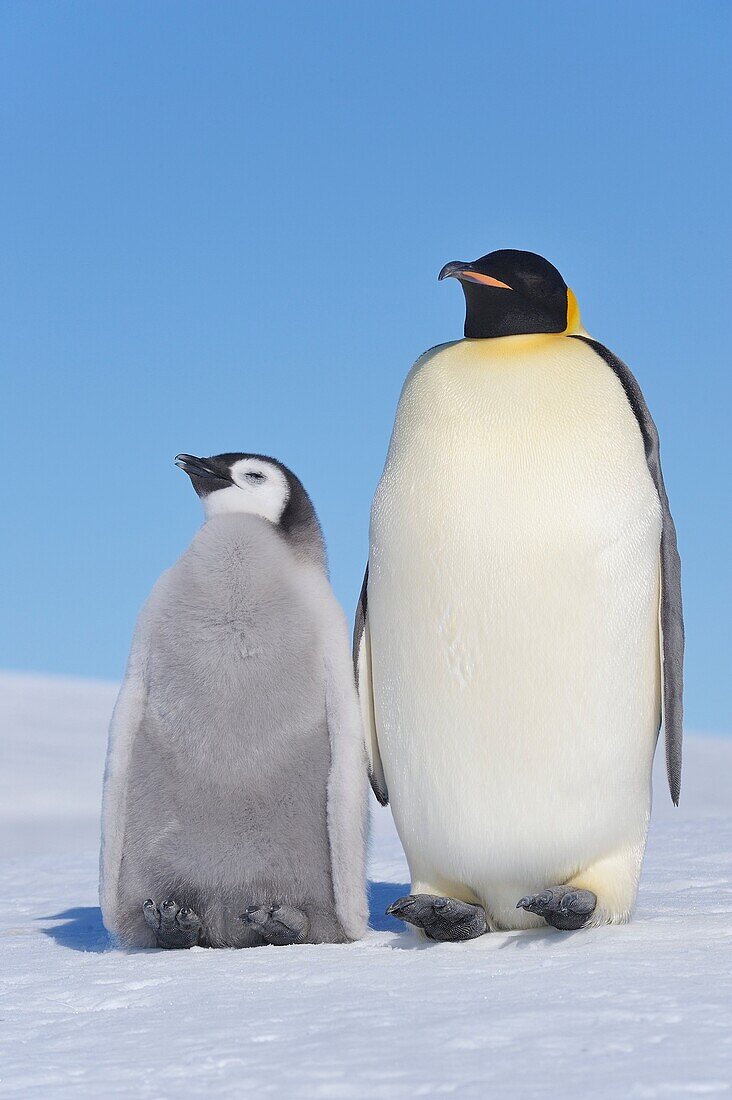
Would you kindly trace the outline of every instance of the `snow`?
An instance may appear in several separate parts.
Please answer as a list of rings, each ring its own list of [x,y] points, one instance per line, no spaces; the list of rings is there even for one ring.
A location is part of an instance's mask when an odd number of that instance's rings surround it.
[[[732,1093],[732,804],[728,791],[732,768],[732,739],[688,737],[681,809],[671,807],[659,761],[657,800],[637,912],[633,924],[571,934],[550,930],[490,935],[464,945],[419,944],[382,911],[407,886],[407,868],[388,812],[375,807],[370,868],[373,929],[361,943],[243,951],[123,952],[109,949],[96,901],[98,807],[107,726],[115,685],[4,674],[0,676],[0,882],[0,986],[3,1022],[0,1031],[0,1093],[13,1097],[241,1097],[392,1098],[432,1096],[489,1097],[715,1097]]]

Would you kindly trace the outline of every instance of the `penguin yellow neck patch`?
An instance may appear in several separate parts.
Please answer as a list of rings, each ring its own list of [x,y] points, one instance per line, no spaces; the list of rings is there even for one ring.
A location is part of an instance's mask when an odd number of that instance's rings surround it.
[[[567,326],[565,330],[566,333],[577,331],[582,327],[579,306],[574,292],[569,288],[567,288]]]

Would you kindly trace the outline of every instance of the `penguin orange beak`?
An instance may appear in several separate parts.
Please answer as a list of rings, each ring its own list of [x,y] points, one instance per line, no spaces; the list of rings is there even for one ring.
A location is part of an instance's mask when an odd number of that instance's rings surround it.
[[[438,281],[451,277],[455,277],[462,281],[467,281],[488,286],[512,290],[513,288],[504,282],[493,277],[473,270],[471,264],[461,261],[451,261],[443,267],[438,276]]]

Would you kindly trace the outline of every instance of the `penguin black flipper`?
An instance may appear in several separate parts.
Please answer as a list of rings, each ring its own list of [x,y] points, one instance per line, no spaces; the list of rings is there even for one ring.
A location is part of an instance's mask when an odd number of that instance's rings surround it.
[[[375,718],[373,694],[370,636],[368,621],[368,603],[367,594],[369,567],[367,563],[356,612],[353,639],[353,660],[357,686],[361,708],[370,784],[378,801],[383,807],[389,804],[389,796],[379,749]]]
[[[589,337],[571,333],[570,338],[579,340],[591,347],[613,371],[620,382],[638,422],[644,444],[647,465],[656,489],[662,509],[661,560],[661,605],[660,610],[663,692],[662,714],[665,737],[667,772],[671,797],[676,806],[679,802],[682,760],[684,631],[681,586],[681,567],[675,526],[671,513],[661,468],[658,432],[638,383],[628,366],[603,345]]]

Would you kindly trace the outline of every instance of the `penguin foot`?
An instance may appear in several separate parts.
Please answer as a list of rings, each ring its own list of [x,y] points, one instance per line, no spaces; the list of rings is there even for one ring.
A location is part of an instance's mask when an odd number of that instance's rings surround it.
[[[152,899],[148,899],[142,907],[145,921],[155,934],[158,946],[165,949],[183,949],[195,946],[198,942],[201,929],[201,921],[193,910],[180,906],[172,899],[165,900],[159,908]]]
[[[560,886],[547,889],[536,895],[523,897],[515,906],[540,916],[550,925],[561,930],[575,930],[584,926],[596,908],[598,897],[591,891],[564,886]]]
[[[271,945],[284,946],[304,942],[309,930],[309,920],[303,912],[287,904],[277,904],[270,906],[250,905],[239,919],[256,931]]]
[[[386,912],[409,924],[422,929],[429,938],[438,942],[452,942],[468,940],[484,934],[488,930],[485,912],[481,906],[446,897],[427,894],[418,894],[401,897],[391,905]]]

